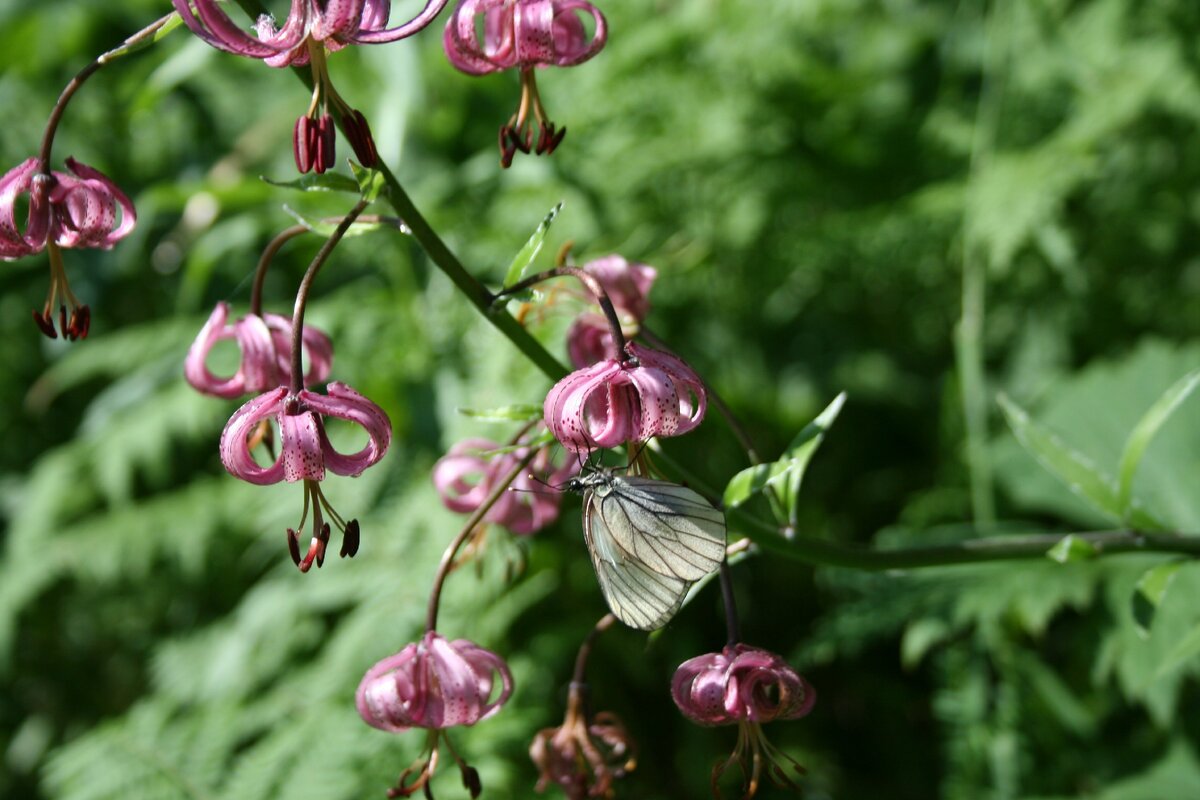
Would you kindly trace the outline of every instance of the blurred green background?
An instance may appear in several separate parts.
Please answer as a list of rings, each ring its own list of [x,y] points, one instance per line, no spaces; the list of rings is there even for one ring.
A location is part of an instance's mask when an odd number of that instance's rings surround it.
[[[648,325],[714,385],[771,458],[842,389],[850,399],[809,470],[801,502],[801,534],[849,543],[916,544],[975,536],[956,346],[965,270],[986,284],[986,319],[977,345],[987,377],[982,463],[991,468],[1001,532],[1115,528],[1023,452],[993,402],[1001,390],[1111,478],[1128,432],[1167,387],[1200,364],[1200,6],[1190,0],[919,2],[912,0],[605,0],[611,41],[591,63],[538,74],[550,115],[570,131],[557,153],[498,170],[494,134],[518,100],[515,75],[465,78],[441,54],[440,25],[405,43],[343,50],[329,62],[338,90],[370,119],[381,154],[469,270],[492,285],[551,206],[566,202],[538,265],[569,239],[579,261],[617,252],[660,269]],[[359,479],[326,482],[334,506],[363,522],[360,555],[299,576],[286,555],[283,530],[299,520],[300,488],[240,484],[221,469],[216,439],[237,402],[198,397],[180,379],[183,354],[218,299],[244,313],[258,252],[297,212],[340,215],[353,203],[346,195],[289,193],[258,178],[292,179],[291,130],[309,95],[293,75],[211,50],[181,29],[158,46],[99,72],[71,105],[54,148],[56,167],[69,154],[113,177],[137,202],[139,227],[112,252],[66,252],[73,288],[94,311],[91,337],[74,345],[44,340],[28,318],[47,286],[44,256],[0,269],[0,545],[0,795],[11,798],[378,798],[419,751],[422,734],[388,736],[361,723],[351,700],[362,672],[418,635],[435,562],[462,522],[438,504],[429,467],[455,440],[471,434],[506,440],[512,428],[463,417],[455,409],[539,402],[550,384],[475,313],[411,240],[384,233],[345,240],[319,279],[309,319],[335,337],[334,375],[385,406],[396,428],[392,452]],[[875,575],[756,557],[735,569],[746,640],[783,654],[815,684],[820,700],[808,719],[766,726],[770,739],[807,766],[807,798],[1200,798],[1200,570],[1184,564],[1152,621],[1140,630],[1132,610],[1135,583],[1166,555],[1061,563],[1044,560]],[[559,723],[576,646],[604,609],[581,541],[577,500],[566,497],[562,522],[528,541],[492,529],[478,565],[451,576],[439,629],[505,654],[519,686],[502,714],[454,737],[457,748],[481,771],[487,797],[530,797],[537,774],[525,752],[536,730]],[[694,728],[675,711],[667,690],[674,666],[725,641],[717,591],[710,587],[655,639],[621,628],[602,638],[590,666],[595,708],[619,713],[640,744],[638,769],[617,787],[624,798],[704,798],[711,765],[733,748],[735,730]],[[86,62],[169,9],[165,0],[108,3],[0,1],[0,163],[7,169],[35,152],[56,93]],[[1168,529],[1200,535],[1200,399],[1190,397],[1150,444],[1133,489],[1140,504]],[[747,463],[715,414],[697,433],[666,443],[666,450],[718,487]],[[267,282],[268,308],[283,312],[319,240],[309,236],[285,247]],[[560,358],[567,315],[554,310],[530,326]],[[438,798],[466,796],[449,761],[434,781]],[[417,8],[394,2],[394,19]]]

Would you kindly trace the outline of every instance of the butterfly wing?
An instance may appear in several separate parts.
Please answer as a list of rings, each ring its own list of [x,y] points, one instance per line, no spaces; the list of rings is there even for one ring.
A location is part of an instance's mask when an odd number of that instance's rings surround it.
[[[726,533],[724,515],[693,490],[676,484],[647,478],[611,476],[612,491],[595,500],[596,510],[618,548],[653,572],[693,582],[713,572],[724,558]]]
[[[585,496],[584,535],[605,599],[615,616],[627,625],[644,630],[653,630],[663,626],[675,615],[692,583],[716,569],[725,555],[725,527],[723,514],[686,487],[650,479],[613,476],[607,482],[609,490],[599,493],[588,491]]]

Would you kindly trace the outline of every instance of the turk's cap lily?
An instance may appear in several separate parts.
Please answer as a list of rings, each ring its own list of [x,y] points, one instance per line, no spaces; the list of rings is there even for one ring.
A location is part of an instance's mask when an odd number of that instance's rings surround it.
[[[535,67],[577,65],[596,55],[607,42],[607,25],[603,14],[594,6],[584,0],[461,0],[448,22],[443,37],[444,50],[454,67],[468,74],[481,75],[513,68],[525,70]],[[595,29],[589,37],[581,15],[591,16]],[[481,15],[484,19],[482,40],[477,30],[477,19]]]
[[[136,223],[136,212],[130,199],[108,178],[96,169],[68,157],[65,162],[69,172],[39,172],[37,158],[31,157],[0,177],[0,259],[11,260],[40,252],[50,241],[61,248],[87,248],[108,249],[132,230]],[[23,226],[17,220],[19,199],[27,194],[28,214]]]
[[[494,490],[498,482],[504,479],[529,453],[526,447],[507,452],[490,453],[503,447],[488,439],[473,438],[459,441],[435,464],[432,476],[434,484],[444,505],[453,512],[472,514]],[[531,534],[551,524],[558,518],[563,493],[547,488],[557,486],[576,472],[578,468],[568,460],[566,466],[555,468],[548,448],[542,446],[528,465],[510,484],[510,489],[502,494],[483,517],[483,521],[498,524],[516,534],[525,535]]]
[[[391,425],[386,413],[377,405],[343,383],[331,381],[325,395],[307,390],[292,394],[288,387],[282,386],[249,400],[229,420],[220,439],[221,461],[232,475],[248,482],[261,485],[287,481],[322,481],[326,468],[341,476],[356,476],[380,460],[387,451],[391,437]],[[370,439],[361,450],[346,456],[334,449],[325,431],[321,416],[345,419],[363,428]],[[269,467],[259,466],[250,452],[250,442],[255,440],[260,423],[273,418],[279,427],[280,455]]]
[[[202,393],[223,398],[233,398],[248,393],[259,393],[291,383],[291,352],[292,320],[281,315],[269,313],[263,315],[249,314],[229,325],[228,320],[230,308],[227,303],[219,302],[190,348],[185,361],[185,377],[192,386]],[[302,337],[302,345],[309,362],[309,371],[303,376],[305,385],[324,382],[330,374],[332,359],[332,342],[326,334],[313,327],[305,326]],[[215,376],[207,367],[207,359],[217,343],[231,339],[235,340],[241,356],[237,372],[225,378]]]
[[[622,359],[609,358],[570,374],[552,388],[544,401],[544,416],[547,426],[565,448],[574,452],[588,452],[597,448],[611,448],[630,441],[644,441],[653,437],[679,435],[694,429],[703,419],[707,405],[707,394],[702,381],[690,367],[675,355],[629,342]]]
[[[777,654],[739,643],[719,651],[695,657],[679,666],[672,681],[672,696],[680,711],[691,720],[706,725],[722,725],[745,721],[763,723],[779,719],[796,719],[808,715],[815,703],[816,695],[811,685]]]
[[[186,26],[198,37],[210,45],[226,52],[262,60],[272,67],[302,66],[310,62],[309,43],[314,41],[330,53],[352,44],[377,44],[395,41],[412,35],[423,29],[439,14],[448,0],[428,0],[420,12],[405,23],[389,28],[390,0],[292,0],[287,18],[280,27],[270,15],[260,16],[255,25],[256,37],[252,37],[233,21],[216,0],[172,0]]]
[[[497,713],[511,695],[513,684],[511,672],[501,657],[465,639],[450,641],[430,630],[419,642],[409,644],[399,652],[377,663],[366,672],[356,692],[356,706],[363,720],[372,726],[388,732],[401,732],[414,728],[441,730],[455,726],[470,726]]]

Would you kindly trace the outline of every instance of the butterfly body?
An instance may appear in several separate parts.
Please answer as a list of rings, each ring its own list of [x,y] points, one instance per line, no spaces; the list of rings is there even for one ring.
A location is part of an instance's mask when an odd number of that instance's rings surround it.
[[[725,515],[692,490],[669,482],[636,476],[624,476],[603,468],[570,480],[564,488],[584,495],[584,537],[605,599],[615,616],[629,626],[650,631],[665,625],[679,609],[691,585],[717,569],[725,555]]]

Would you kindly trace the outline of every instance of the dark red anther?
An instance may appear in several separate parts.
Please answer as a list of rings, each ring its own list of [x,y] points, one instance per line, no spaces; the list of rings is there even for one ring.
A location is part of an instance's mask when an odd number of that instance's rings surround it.
[[[347,524],[343,534],[342,544],[339,553],[340,557],[354,557],[358,551],[360,543],[360,530],[358,520],[352,519]]]
[[[507,125],[502,125],[499,130],[499,147],[501,155],[500,162],[502,168],[506,169],[510,167],[517,148],[510,141],[511,128]]]
[[[296,566],[300,566],[301,562],[301,557],[299,549],[299,538],[297,532],[293,529],[287,528],[287,536],[289,552],[293,561]]]
[[[363,114],[356,109],[351,109],[352,113],[343,116],[342,122],[344,133],[362,166],[370,168],[378,162],[378,155],[368,122]]]
[[[293,146],[295,163],[300,173],[308,173],[312,167],[312,155],[310,145],[310,133],[311,119],[306,116],[302,116],[297,119],[293,133]]]
[[[461,767],[462,778],[464,787],[468,790],[472,799],[478,798],[482,791],[482,784],[476,769],[464,763]]]
[[[47,337],[51,339],[57,339],[58,335],[53,324],[52,318],[48,313],[40,312],[35,309],[32,312],[35,323],[41,332]]]
[[[556,130],[554,124],[550,123],[548,126],[543,124],[538,146],[538,154],[550,154],[554,152],[565,136],[566,131],[566,127]]]
[[[317,122],[314,149],[317,155],[313,167],[317,173],[322,173],[334,166],[336,138],[336,131],[333,120],[329,115],[325,113]]]
[[[522,129],[510,129],[509,139],[517,149],[526,154],[531,152],[533,143],[532,134],[532,128],[526,126]]]
[[[86,305],[82,305],[75,308],[72,312],[70,320],[70,326],[72,339],[83,339],[87,337],[90,329],[90,307]]]

